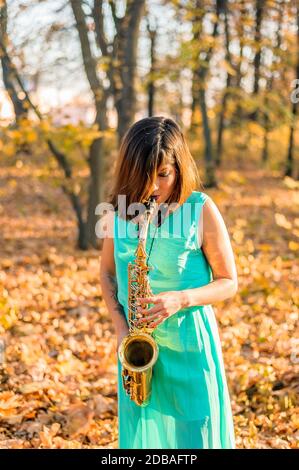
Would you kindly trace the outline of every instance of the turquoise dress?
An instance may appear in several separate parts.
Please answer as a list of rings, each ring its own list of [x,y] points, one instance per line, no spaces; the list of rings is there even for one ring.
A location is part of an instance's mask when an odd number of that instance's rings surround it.
[[[230,398],[226,378],[218,327],[212,305],[205,305],[181,309],[155,328],[153,335],[159,346],[159,356],[153,370],[151,399],[147,406],[141,407],[135,404],[126,394],[122,386],[121,365],[118,357],[118,416],[119,448],[128,449],[194,449],[235,448],[234,430]],[[164,291],[173,291],[194,288],[205,285],[213,280],[211,268],[198,243],[198,227],[203,205],[209,196],[203,192],[193,191],[187,200],[166,218],[157,229],[153,222],[149,226],[146,248],[148,253],[153,242],[148,264],[153,267],[149,274],[150,285],[154,295]],[[137,225],[118,216],[116,211],[114,222],[114,254],[118,287],[118,299],[128,319],[128,283],[127,270],[128,262],[133,261],[137,242]]]

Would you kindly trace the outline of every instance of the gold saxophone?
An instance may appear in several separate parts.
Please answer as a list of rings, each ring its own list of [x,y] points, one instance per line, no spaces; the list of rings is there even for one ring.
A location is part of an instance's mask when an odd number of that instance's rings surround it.
[[[151,335],[153,328],[151,328],[145,323],[139,328],[135,325],[137,318],[136,316],[138,304],[136,298],[144,298],[152,295],[148,277],[148,273],[152,268],[147,266],[146,261],[146,242],[149,223],[151,218],[155,212],[157,205],[155,199],[151,198],[147,201],[143,220],[139,226],[138,244],[135,253],[135,260],[128,264],[128,308],[129,334],[123,338],[118,351],[120,361],[122,365],[122,376],[123,386],[126,392],[135,403],[140,406],[146,406],[150,400],[151,389],[152,369],[157,360],[159,351],[157,343]]]

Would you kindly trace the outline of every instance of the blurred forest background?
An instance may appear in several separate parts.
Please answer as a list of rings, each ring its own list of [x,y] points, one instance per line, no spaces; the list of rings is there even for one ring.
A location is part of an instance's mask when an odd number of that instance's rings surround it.
[[[100,244],[95,235],[96,205],[104,200],[111,186],[111,180],[121,138],[132,123],[144,116],[163,115],[176,119],[184,131],[204,184],[204,189],[216,202],[229,230],[238,268],[239,290],[235,297],[215,305],[232,403],[238,448],[299,448],[299,339],[298,335],[299,159],[298,101],[299,97],[299,3],[294,0],[0,0],[0,247],[0,448],[117,448],[116,340],[111,321],[102,299],[99,281]]]

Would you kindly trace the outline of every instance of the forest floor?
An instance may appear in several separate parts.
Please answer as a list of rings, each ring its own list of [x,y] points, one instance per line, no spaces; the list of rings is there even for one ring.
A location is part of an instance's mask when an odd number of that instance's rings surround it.
[[[74,214],[67,199],[59,187],[52,184],[48,173],[29,164],[18,163],[14,166],[0,168],[0,222],[1,226],[0,297],[0,448],[117,448],[117,383],[116,340],[111,321],[102,299],[99,278],[99,252],[94,249],[84,252],[75,248],[77,232]],[[221,338],[226,372],[233,410],[237,448],[299,448],[299,414],[298,399],[299,385],[298,292],[299,266],[296,262],[299,245],[299,186],[292,178],[281,178],[278,172],[251,169],[217,171],[218,189],[204,189],[219,207],[229,231],[238,268],[239,290],[233,298],[214,305]]]

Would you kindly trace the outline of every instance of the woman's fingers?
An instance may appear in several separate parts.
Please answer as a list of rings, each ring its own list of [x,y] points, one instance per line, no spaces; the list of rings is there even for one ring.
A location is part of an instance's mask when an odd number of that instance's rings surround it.
[[[153,328],[157,326],[163,322],[164,321],[164,317],[163,316],[161,317],[160,315],[159,319],[154,322],[150,323],[149,326],[151,328]]]
[[[148,322],[160,316],[160,313],[158,312],[156,313],[151,315],[147,315],[142,318],[141,317],[138,321],[138,323],[140,323]]]
[[[154,304],[158,302],[159,300],[159,298],[155,297],[150,297],[142,298],[138,297],[137,299],[136,297],[137,302],[141,303],[141,304],[145,303],[150,304]]]
[[[138,320],[137,325],[142,325],[145,323],[152,327],[153,325],[157,323],[158,324],[162,322],[166,317],[168,317],[167,313],[163,312],[160,310],[155,314],[144,317],[143,318]],[[153,324],[152,323],[153,320],[155,320]]]
[[[157,305],[153,307],[152,307],[149,309],[143,309],[139,307],[137,310],[138,314],[142,316],[149,315],[156,313],[161,309],[161,306]]]

